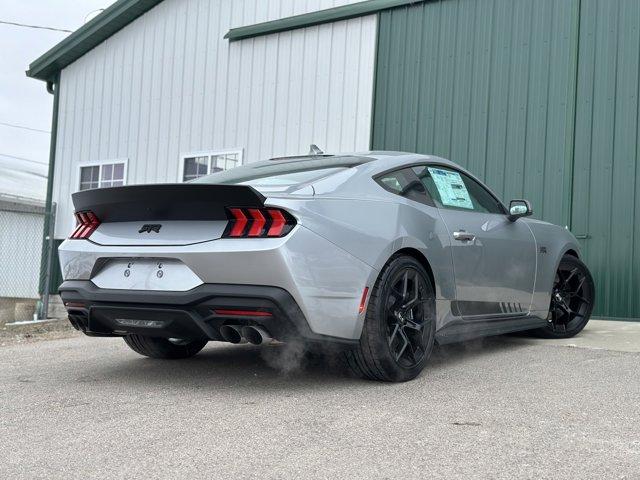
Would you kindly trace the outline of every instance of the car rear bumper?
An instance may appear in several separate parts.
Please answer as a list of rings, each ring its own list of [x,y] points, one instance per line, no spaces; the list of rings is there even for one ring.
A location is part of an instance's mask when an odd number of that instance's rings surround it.
[[[250,286],[263,285],[284,289],[293,298],[305,317],[311,330],[318,335],[356,340],[360,337],[364,316],[358,312],[364,288],[373,284],[378,274],[374,269],[334,244],[299,224],[290,234],[282,238],[259,238],[221,239],[191,245],[115,246],[97,245],[87,240],[66,240],[58,249],[64,281],[88,281],[105,289],[117,290],[121,293],[137,290],[166,292],[170,295],[182,295],[173,292],[190,292],[208,285],[237,285],[240,290]],[[139,264],[147,262],[163,263],[167,269],[170,264],[182,264],[189,269],[191,277],[188,281],[179,273],[166,272],[160,283],[153,279],[154,286],[143,281],[135,285],[125,283],[127,273],[120,262],[127,260]]]
[[[69,320],[75,328],[91,336],[120,336],[133,333],[168,338],[222,340],[219,330],[222,325],[261,326],[277,340],[286,341],[297,339],[313,342],[353,343],[353,340],[316,334],[311,329],[302,311],[290,293],[280,287],[245,285],[215,284],[203,284],[191,290],[182,292],[102,289],[87,280],[67,280],[60,286],[60,294],[69,314]],[[230,315],[220,310],[239,312],[259,311],[262,315]]]

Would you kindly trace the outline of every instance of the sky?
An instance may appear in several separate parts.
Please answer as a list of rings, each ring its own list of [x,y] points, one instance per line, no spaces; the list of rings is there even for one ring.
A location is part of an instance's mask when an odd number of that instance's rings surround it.
[[[41,179],[47,174],[50,134],[46,133],[7,126],[7,123],[42,131],[49,132],[51,127],[53,97],[48,93],[44,82],[26,77],[25,72],[30,63],[66,37],[69,33],[13,26],[0,23],[0,193],[18,194],[43,199],[46,182]],[[96,10],[108,7],[114,0],[0,0],[0,21],[4,21],[74,30],[83,25],[88,14],[96,14]],[[20,184],[20,192],[13,192],[13,185]],[[24,180],[15,181],[16,176]]]

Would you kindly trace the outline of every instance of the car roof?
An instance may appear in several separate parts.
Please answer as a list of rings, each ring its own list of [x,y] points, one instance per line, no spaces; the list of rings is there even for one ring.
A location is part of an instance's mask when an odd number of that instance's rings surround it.
[[[382,172],[395,168],[399,168],[405,165],[409,165],[419,163],[435,163],[453,167],[468,173],[463,167],[447,159],[433,155],[420,154],[408,152],[388,151],[368,151],[354,154],[355,155],[369,158],[375,161],[368,165],[377,171]]]
[[[367,163],[374,162],[380,165],[385,164],[400,164],[423,161],[435,162],[450,165],[458,168],[462,168],[455,163],[444,158],[433,155],[428,155],[409,152],[395,151],[372,150],[361,152],[311,155],[287,156],[277,157],[264,161],[252,163],[253,164],[264,165],[270,162],[275,162],[285,164],[295,164],[295,162],[300,162],[326,159],[326,163],[347,163],[351,162],[354,166]]]
[[[485,188],[499,201],[501,201],[499,196],[479,178],[460,165],[450,160],[434,155],[428,155],[408,152],[388,151],[366,151],[352,154],[351,157],[362,157],[371,160],[356,167],[360,174],[359,178],[370,178],[382,173],[391,171],[409,166],[430,163],[449,167],[464,173],[481,184]],[[359,182],[354,177],[353,181]]]
[[[395,151],[371,150],[362,152],[296,156],[285,156],[248,164],[250,168],[259,169],[276,164],[282,165],[284,170],[293,167],[297,164],[325,168],[334,166],[339,167],[355,167],[359,170],[372,175],[408,165],[427,162],[453,167],[466,173],[478,181],[475,176],[459,165],[447,159],[433,155],[429,155],[407,152]]]
[[[246,182],[280,174],[289,174],[313,170],[340,168],[352,170],[348,177],[331,175],[323,183],[333,185],[339,189],[351,187],[357,191],[364,191],[370,188],[369,180],[379,174],[408,166],[429,163],[434,163],[454,168],[466,173],[474,179],[479,180],[460,166],[446,159],[432,155],[428,155],[406,152],[372,150],[363,152],[279,157],[251,163],[226,171],[220,172],[193,180],[194,183],[231,183]],[[319,180],[313,180],[314,184]]]

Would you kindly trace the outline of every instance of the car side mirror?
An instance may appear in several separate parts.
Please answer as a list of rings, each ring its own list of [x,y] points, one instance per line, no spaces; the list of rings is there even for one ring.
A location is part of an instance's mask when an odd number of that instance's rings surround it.
[[[533,210],[529,201],[522,199],[517,199],[515,200],[511,200],[509,208],[509,212],[508,219],[513,222],[517,220],[518,218],[530,216],[533,214]]]

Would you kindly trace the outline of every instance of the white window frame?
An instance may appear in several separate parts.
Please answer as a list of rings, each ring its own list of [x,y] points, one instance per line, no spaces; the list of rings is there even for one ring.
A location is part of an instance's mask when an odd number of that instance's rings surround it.
[[[99,184],[101,179],[102,166],[107,165],[124,164],[123,181],[123,185],[127,185],[128,169],[128,158],[118,158],[116,159],[109,159],[100,161],[79,163],[77,171],[77,177],[75,185],[75,191],[78,192],[80,191],[81,178],[81,174],[82,168],[87,167],[93,167],[97,166],[100,167],[99,176]]]
[[[211,156],[220,155],[238,154],[238,162],[237,166],[240,166],[244,164],[244,148],[234,148],[236,149],[214,150],[207,150],[191,152],[181,153],[178,168],[178,174],[177,178],[179,183],[184,183],[184,167],[186,158],[202,157],[207,156],[208,158],[207,175],[211,174]]]

